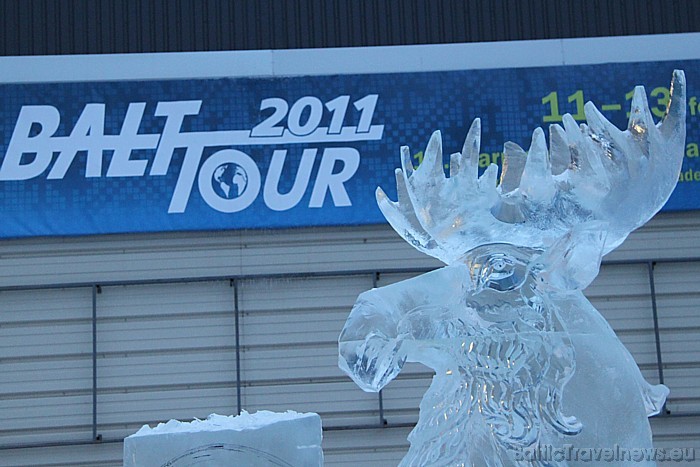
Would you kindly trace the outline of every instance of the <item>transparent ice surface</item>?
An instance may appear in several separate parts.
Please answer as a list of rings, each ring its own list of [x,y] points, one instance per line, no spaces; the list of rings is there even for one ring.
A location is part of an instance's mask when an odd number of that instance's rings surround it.
[[[187,422],[172,420],[152,428],[146,425],[136,433],[126,438],[124,442],[124,467],[179,467],[200,466],[293,467],[321,467],[323,463],[321,418],[317,414],[292,412],[278,413],[266,411],[251,413],[243,411],[239,416],[224,416],[213,414],[206,419]]]
[[[530,149],[526,152],[513,142],[505,143],[500,185],[496,185],[497,167],[492,164],[481,177],[477,176],[480,141],[480,119],[474,120],[461,153],[453,154],[450,159],[450,176],[446,177],[443,169],[442,144],[439,131],[434,133],[425,151],[422,164],[414,171],[408,147],[401,148],[402,169],[396,171],[398,202],[391,201],[380,187],[377,191],[378,205],[393,228],[415,248],[450,264],[480,244],[502,242],[534,247],[547,246],[579,223],[594,220],[608,223],[604,254],[618,246],[630,232],[647,222],[666,202],[677,182],[685,147],[685,79],[682,71],[675,71],[671,85],[672,95],[666,115],[658,125],[654,125],[643,86],[634,89],[628,128],[623,132],[607,121],[590,101],[584,107],[588,124],[578,125],[569,114],[563,116],[563,125],[550,125],[550,150],[547,149],[544,132],[538,128],[533,133]]]
[[[449,178],[443,171],[440,132],[432,136],[419,169],[413,169],[408,148],[401,148],[403,168],[396,171],[398,202],[390,201],[380,187],[377,191],[378,205],[394,229],[414,247],[445,262],[448,266],[419,277],[360,294],[339,338],[339,366],[365,391],[378,391],[397,376],[406,362],[422,362],[436,373],[421,403],[418,424],[408,437],[412,445],[401,466],[427,466],[576,465],[575,460],[526,457],[536,448],[572,446],[579,448],[651,448],[651,434],[647,417],[660,412],[669,390],[663,385],[648,385],[627,349],[581,291],[596,277],[602,256],[621,244],[630,232],[647,222],[666,202],[677,182],[685,147],[685,79],[682,71],[673,71],[672,96],[665,116],[657,126],[651,116],[642,86],[635,89],[628,127],[624,132],[612,126],[590,102],[585,107],[588,125],[577,125],[569,114],[564,116],[563,126],[551,125],[549,150],[542,129],[534,130],[529,152],[512,143],[506,143],[500,184],[496,184],[497,168],[491,165],[481,177],[477,177],[481,122],[474,120],[461,153],[451,155]],[[614,465],[628,465],[621,459]]]

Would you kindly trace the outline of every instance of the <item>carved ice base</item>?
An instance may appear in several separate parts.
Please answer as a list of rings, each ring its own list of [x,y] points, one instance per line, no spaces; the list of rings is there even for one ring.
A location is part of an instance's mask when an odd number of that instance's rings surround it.
[[[322,434],[321,419],[316,413],[298,413],[290,411],[283,413],[261,411],[254,414],[244,412],[236,417],[212,414],[205,420],[196,420],[189,422],[170,421],[153,428],[145,426],[136,433],[126,438],[124,444],[124,467],[180,467],[193,465],[204,466],[225,466],[238,465],[252,466],[317,467],[323,465],[323,455],[321,447]]]

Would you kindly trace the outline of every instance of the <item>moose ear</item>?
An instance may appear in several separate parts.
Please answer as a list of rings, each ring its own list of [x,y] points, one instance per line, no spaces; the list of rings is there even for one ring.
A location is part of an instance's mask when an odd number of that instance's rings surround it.
[[[581,290],[587,287],[595,278],[598,274],[604,248],[607,229],[604,222],[593,221],[576,225],[546,250],[535,262],[540,270],[540,281],[550,287],[562,290]]]

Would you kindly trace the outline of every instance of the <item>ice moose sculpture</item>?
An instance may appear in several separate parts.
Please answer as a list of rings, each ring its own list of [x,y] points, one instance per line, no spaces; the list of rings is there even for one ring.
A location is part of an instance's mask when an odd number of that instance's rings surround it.
[[[444,174],[440,132],[433,133],[421,164],[415,171],[407,147],[401,148],[402,169],[396,169],[398,202],[390,201],[380,187],[376,190],[379,207],[391,226],[412,246],[448,264],[444,268],[408,280],[360,294],[339,338],[339,365],[365,391],[378,391],[397,376],[406,361],[424,363],[436,373],[421,403],[418,424],[409,436],[411,446],[401,466],[433,466],[572,465],[565,459],[529,458],[523,454],[545,447],[612,448],[651,448],[651,433],[647,417],[660,412],[669,390],[663,385],[648,385],[630,354],[607,323],[581,292],[598,274],[601,257],[620,245],[630,232],[646,223],[666,202],[678,180],[685,147],[685,78],[682,71],[673,71],[672,96],[663,120],[655,126],[642,86],[634,90],[628,128],[624,132],[611,125],[590,101],[584,108],[588,124],[578,125],[570,115],[564,115],[563,126],[551,125],[549,152],[542,129],[535,129],[528,153],[513,143],[506,143],[500,185],[496,183],[497,167],[492,165],[479,177],[480,120],[473,121],[461,153],[451,155],[449,179]]]

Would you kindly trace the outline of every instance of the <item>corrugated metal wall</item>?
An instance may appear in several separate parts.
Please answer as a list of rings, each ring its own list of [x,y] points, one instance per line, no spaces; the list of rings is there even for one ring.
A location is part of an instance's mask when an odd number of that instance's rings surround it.
[[[323,417],[326,465],[379,467],[397,464],[407,448],[406,435],[417,419],[419,402],[429,382],[430,371],[413,364],[383,391],[381,414],[378,395],[361,392],[337,367],[337,336],[357,295],[375,285],[382,286],[416,275],[412,271],[376,274],[372,271],[435,267],[438,263],[412,249],[386,226],[349,229],[312,229],[277,231],[102,236],[77,239],[32,239],[5,241],[0,244],[0,407],[0,466],[121,466],[121,438],[137,430],[143,422],[152,424],[172,418],[206,417],[210,412],[235,413],[238,405],[236,380],[240,371],[242,409],[316,411]],[[636,233],[606,260],[659,259],[654,271],[665,382],[671,387],[670,415],[652,419],[656,446],[700,448],[700,318],[696,312],[700,305],[699,262],[683,262],[700,242],[700,218],[695,212],[662,214]],[[659,381],[647,264],[608,264],[586,293],[632,352],[650,383]],[[93,297],[96,311],[96,414],[93,410],[92,313]],[[236,309],[239,313],[240,369],[236,369]],[[93,443],[93,414],[97,421],[95,433],[102,436],[102,443]],[[21,285],[37,286],[31,290],[12,290]],[[42,285],[57,284],[63,287],[45,289]]]
[[[700,31],[700,2],[688,0],[510,0],[488,1],[438,0],[235,0],[145,0],[141,1],[95,0],[3,0],[0,4],[0,55],[86,54],[308,48],[472,42],[692,32]]]

